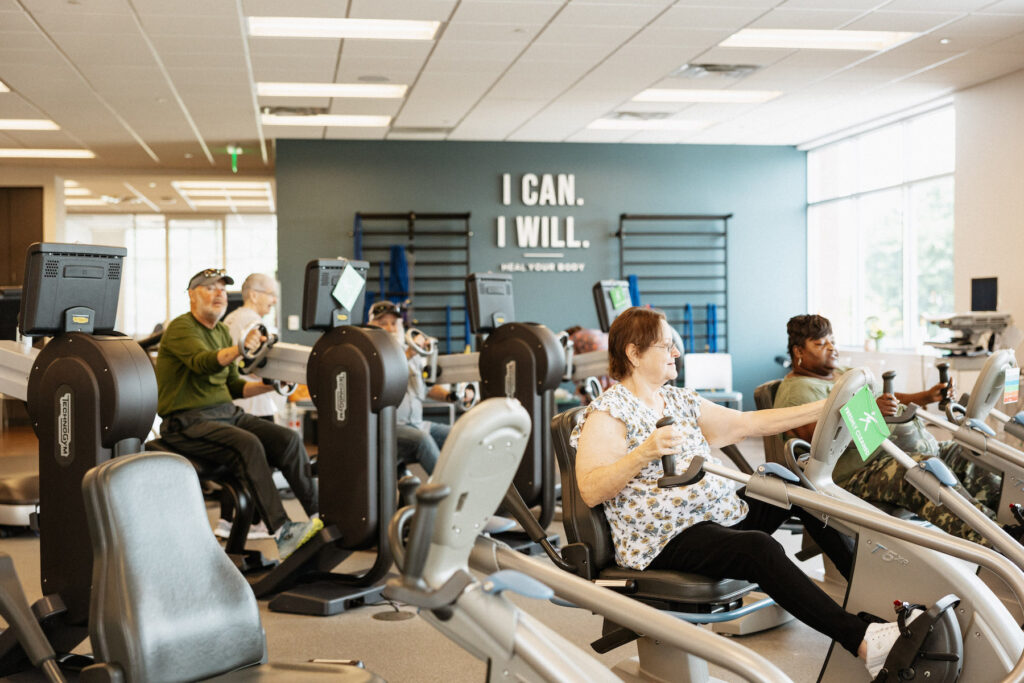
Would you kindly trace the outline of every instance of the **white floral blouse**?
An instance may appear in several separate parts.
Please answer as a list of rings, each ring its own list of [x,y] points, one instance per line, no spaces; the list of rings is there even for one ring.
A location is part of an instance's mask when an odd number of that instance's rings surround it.
[[[604,502],[604,511],[612,532],[616,563],[621,567],[645,569],[675,536],[687,528],[704,520],[731,526],[743,519],[748,511],[746,503],[736,495],[734,486],[729,480],[709,474],[694,485],[665,489],[659,488],[656,481],[663,476],[662,462],[658,459],[650,462],[614,497]],[[584,424],[593,411],[604,410],[627,426],[627,453],[640,446],[654,430],[657,421],[665,415],[673,416],[684,437],[681,455],[676,455],[676,472],[685,471],[694,456],[701,455],[710,463],[720,463],[719,459],[712,456],[707,442],[697,423],[700,416],[699,397],[692,390],[666,386],[660,389],[665,402],[664,415],[658,415],[621,384],[616,384],[588,406],[571,434],[571,444],[575,447]]]

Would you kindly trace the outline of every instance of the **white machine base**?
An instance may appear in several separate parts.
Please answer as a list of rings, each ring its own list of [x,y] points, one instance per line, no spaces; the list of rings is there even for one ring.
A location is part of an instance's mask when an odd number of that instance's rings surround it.
[[[777,605],[773,605],[758,610],[740,618],[729,621],[711,624],[712,631],[718,634],[741,636],[771,629],[793,620],[793,616]],[[744,597],[744,605],[769,597],[765,593],[751,592]]]
[[[38,505],[29,504],[27,505],[0,505],[0,526],[30,527],[30,514],[38,511]]]
[[[612,668],[613,673],[623,680],[632,683],[648,682],[669,683],[725,683],[720,679],[710,677],[707,662],[676,649],[660,645],[657,641],[647,638],[641,638],[637,642],[639,656],[621,661]]]

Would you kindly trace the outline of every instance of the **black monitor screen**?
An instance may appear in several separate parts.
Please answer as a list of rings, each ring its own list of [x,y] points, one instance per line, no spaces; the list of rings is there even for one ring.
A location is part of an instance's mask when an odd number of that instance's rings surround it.
[[[344,325],[363,325],[366,276],[369,268],[368,262],[336,258],[312,260],[307,264],[304,290],[302,324],[303,330],[325,330]]]
[[[997,278],[991,277],[989,278],[973,278],[971,281],[971,311],[997,311]]]
[[[78,244],[36,243],[28,248],[20,313],[20,327],[24,336],[48,336],[72,329],[104,333],[113,331],[116,318],[123,260],[126,254],[126,248]]]
[[[629,282],[621,280],[601,280],[593,286],[593,294],[600,327],[603,332],[607,333],[612,323],[619,314],[631,306],[631,299],[629,291]]]
[[[466,277],[467,301],[471,331],[475,334],[492,331],[503,323],[515,321],[512,279],[512,274],[474,273]]]
[[[15,340],[17,337],[17,324],[21,298],[21,287],[0,287],[0,340]]]

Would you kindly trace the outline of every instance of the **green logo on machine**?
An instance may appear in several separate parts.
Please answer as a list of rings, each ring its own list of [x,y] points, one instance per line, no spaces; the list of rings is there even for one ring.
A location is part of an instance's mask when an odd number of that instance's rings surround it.
[[[840,409],[840,413],[850,432],[857,449],[863,460],[867,460],[871,455],[890,434],[889,430],[877,405],[869,386],[865,385]]]
[[[615,287],[609,290],[609,296],[612,306],[616,311],[624,307],[625,307],[628,295],[628,291],[622,287]]]

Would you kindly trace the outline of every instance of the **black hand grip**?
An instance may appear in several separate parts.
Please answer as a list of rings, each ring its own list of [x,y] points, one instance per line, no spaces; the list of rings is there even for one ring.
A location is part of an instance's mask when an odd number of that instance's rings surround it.
[[[450,493],[450,489],[447,485],[427,483],[416,490],[416,510],[410,524],[411,528],[405,551],[403,570],[404,579],[407,584],[418,584],[421,580],[428,553],[438,506]]]
[[[902,414],[884,417],[884,421],[888,424],[903,424],[911,421],[916,415],[916,405],[911,404],[906,406]],[[883,383],[883,394],[890,394],[894,395],[894,380],[897,373],[894,369],[882,373]]]
[[[658,482],[659,488],[670,488],[688,485],[698,482],[706,475],[703,470],[704,458],[700,456],[694,457],[686,471],[681,474],[675,474],[675,453],[662,456],[664,475]],[[665,416],[656,422],[656,429],[675,424],[675,418],[671,416]]]
[[[891,370],[882,373],[883,383],[883,394],[893,394],[894,390],[894,379],[897,371]]]
[[[663,470],[665,477],[670,477],[676,475],[674,454],[662,455]],[[675,418],[672,416],[665,416],[658,420],[656,424],[655,429],[675,424]],[[660,481],[658,486],[661,486]]]
[[[939,409],[944,411],[951,401],[948,396],[949,376],[950,363],[943,362],[936,364],[939,374],[939,382],[946,385],[947,391],[943,398],[939,403]]]

